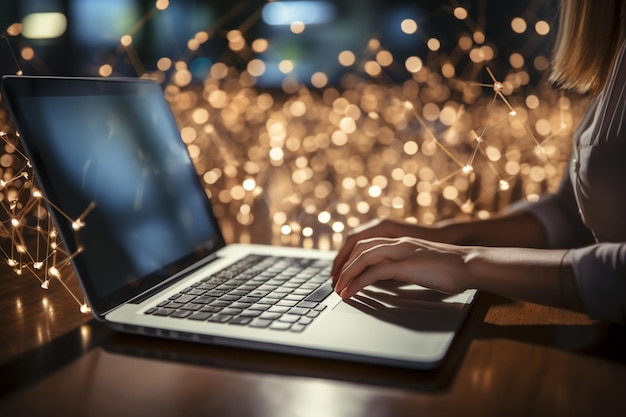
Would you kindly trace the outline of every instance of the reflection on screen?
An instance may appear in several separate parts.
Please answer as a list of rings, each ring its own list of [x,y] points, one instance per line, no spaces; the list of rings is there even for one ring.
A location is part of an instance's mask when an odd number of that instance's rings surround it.
[[[215,234],[207,209],[205,193],[198,185],[197,179],[184,145],[178,138],[178,132],[165,102],[141,95],[112,95],[108,96],[78,96],[23,98],[21,104],[28,112],[34,140],[41,156],[59,207],[72,218],[79,216],[91,202],[97,204],[84,221],[86,226],[78,234],[85,251],[81,254],[90,268],[87,275],[100,295],[105,295],[147,274],[154,272],[194,251],[207,246]]]

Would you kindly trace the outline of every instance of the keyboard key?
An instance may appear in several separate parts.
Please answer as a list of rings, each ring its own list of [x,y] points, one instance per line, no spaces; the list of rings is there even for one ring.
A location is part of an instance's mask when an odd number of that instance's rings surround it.
[[[189,302],[190,302],[196,298],[196,296],[192,295],[181,295],[175,299],[175,301],[181,303],[185,304]]]
[[[197,296],[205,294],[207,292],[204,290],[199,289],[191,287],[181,291],[181,293],[183,293],[189,295],[197,295]]]
[[[300,333],[304,331],[306,328],[306,326],[298,323],[295,323],[290,327],[289,331],[294,332]]]
[[[270,306],[275,304],[280,300],[278,299],[267,298],[263,298],[258,301],[257,300],[257,304],[267,305]]]
[[[286,313],[292,308],[285,306],[271,306],[268,310],[269,312],[276,313]]]
[[[221,314],[217,314],[208,319],[210,322],[214,322],[225,323],[232,319],[234,317],[231,315]]]
[[[191,315],[194,312],[187,310],[178,310],[169,315],[171,316],[169,317],[180,318],[185,318]]]
[[[259,317],[264,319],[273,320],[279,319],[282,315],[282,313],[264,312],[263,312]]]
[[[242,297],[240,296],[229,293],[221,297],[220,296],[220,300],[231,301],[235,301],[240,299]]]
[[[253,318],[249,317],[238,316],[227,322],[230,324],[237,325],[246,325],[252,322]]]
[[[203,306],[200,304],[188,303],[178,308],[181,310],[196,311],[200,310]]]
[[[270,329],[275,330],[279,330],[284,331],[289,330],[292,324],[293,323],[281,322],[272,322],[272,323],[269,327]]]
[[[297,322],[300,318],[300,315],[286,314],[282,316],[278,319],[281,322],[293,323]]]
[[[256,290],[255,291],[251,291],[248,295],[249,296],[256,297],[260,299],[268,295],[270,291],[266,291]]]
[[[308,309],[299,307],[294,307],[289,310],[290,315],[291,314],[293,314],[303,316],[307,314],[307,313],[312,310]]]
[[[306,315],[306,316],[311,318],[315,318],[319,316],[320,312],[316,310],[310,310]]]
[[[165,301],[157,305],[157,307],[164,307],[176,309],[181,307],[185,304],[182,303],[170,301]]]
[[[271,320],[264,319],[260,318],[255,318],[249,325],[249,327],[258,328],[266,328],[270,326],[271,325],[273,321]]]
[[[261,315],[262,313],[262,311],[254,310],[246,310],[242,312],[241,311],[240,316],[245,317],[257,317]]]
[[[216,307],[220,307],[222,308],[230,306],[232,303],[233,302],[218,299],[218,300],[211,302],[210,305]]]
[[[333,292],[332,284],[331,281],[327,281],[326,283],[322,285],[310,295],[306,299],[306,301],[310,301],[319,302],[323,301],[325,298]]]
[[[237,308],[227,307],[221,311],[221,314],[237,315],[241,313],[244,310]]]
[[[306,325],[310,324],[313,322],[313,318],[309,317],[301,317],[298,321],[299,324]]]
[[[195,299],[191,301],[192,303],[203,304],[209,304],[214,301],[217,300],[215,299],[217,298],[204,295],[202,296],[200,296]]]
[[[298,307],[309,309],[315,308],[318,304],[317,302],[307,301],[302,301],[295,306]]]
[[[200,311],[201,312],[196,312],[194,313],[190,316],[187,318],[190,320],[204,321],[211,317],[213,313],[208,312],[204,312]]]
[[[253,304],[257,302],[261,299],[260,297],[256,297],[250,296],[249,295],[241,298],[237,301],[241,302]]]
[[[204,312],[216,313],[219,312],[224,308],[218,306],[208,305],[210,306],[205,306],[199,311]]]
[[[177,310],[170,308],[158,308],[153,314],[153,315],[158,316],[168,316]]]
[[[248,308],[252,306],[252,303],[247,303],[241,302],[240,300],[232,303],[229,307],[234,308],[242,309],[243,310]]]
[[[265,311],[273,307],[267,304],[254,304],[248,308],[248,310]]]

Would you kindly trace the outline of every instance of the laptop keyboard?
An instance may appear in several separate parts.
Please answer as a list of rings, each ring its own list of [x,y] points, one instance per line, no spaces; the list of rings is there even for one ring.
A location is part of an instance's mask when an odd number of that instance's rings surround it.
[[[223,323],[282,331],[301,332],[317,318],[326,306],[320,303],[332,292],[330,277],[331,260],[326,260],[269,256],[249,255],[232,265],[196,283],[163,301],[153,308],[148,309],[145,314],[160,316],[167,316],[180,319]]]

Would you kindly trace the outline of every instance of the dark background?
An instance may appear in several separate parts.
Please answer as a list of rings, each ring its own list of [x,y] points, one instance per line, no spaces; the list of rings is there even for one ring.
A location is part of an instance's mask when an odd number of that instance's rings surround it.
[[[372,38],[378,39],[382,47],[390,51],[397,62],[403,62],[410,55],[427,56],[426,40],[434,36],[441,41],[440,57],[454,53],[460,35],[470,34],[476,27],[485,33],[485,43],[495,48],[496,56],[490,66],[507,68],[510,53],[517,51],[528,57],[539,54],[549,56],[555,25],[549,36],[538,36],[532,27],[537,20],[545,20],[554,24],[555,0],[514,0],[503,2],[499,0],[444,1],[424,0],[322,0],[334,15],[322,24],[308,25],[303,35],[293,35],[286,26],[270,26],[263,20],[262,10],[269,2],[254,0],[245,1],[171,0],[166,11],[154,11],[155,0],[3,0],[0,9],[0,31],[4,32],[10,25],[35,12],[61,12],[67,17],[67,30],[56,39],[32,39],[4,34],[0,41],[0,74],[15,73],[20,69],[27,75],[95,75],[102,64],[111,62],[115,75],[139,75],[129,56],[120,46],[120,37],[134,28],[133,49],[146,72],[155,71],[158,58],[165,57],[186,62],[196,78],[201,81],[213,63],[220,62],[242,67],[256,56],[249,50],[235,54],[227,48],[226,34],[233,29],[241,29],[248,43],[259,37],[268,39],[272,48],[261,57],[267,64],[290,58],[296,67],[294,75],[306,81],[314,71],[325,71],[333,82],[346,70],[337,63],[337,54],[343,50],[351,50],[359,57],[367,53],[367,43]],[[211,38],[196,51],[188,51],[187,43],[197,32],[210,30]],[[523,34],[513,33],[510,20],[517,15],[527,19],[529,29]],[[408,35],[401,32],[399,23],[406,18],[414,19],[420,28],[416,34]],[[462,6],[470,13],[466,22],[454,18],[452,12],[455,6]],[[408,75],[403,69],[388,69],[388,76],[397,81]],[[33,48],[36,57],[27,61],[19,57],[23,47]],[[263,81],[267,84],[278,83],[282,74],[273,74],[268,70]],[[460,69],[464,64],[461,58],[457,65]],[[534,70],[530,67],[529,74],[534,77]]]

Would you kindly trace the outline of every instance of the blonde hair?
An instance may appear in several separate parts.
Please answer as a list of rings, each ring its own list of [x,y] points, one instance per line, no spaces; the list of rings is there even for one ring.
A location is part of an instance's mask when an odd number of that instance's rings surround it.
[[[579,93],[590,93],[596,95],[601,91],[607,81],[622,33],[622,13],[626,0],[561,0],[560,4],[561,12],[555,50],[553,56],[551,73],[549,81],[562,88],[572,90]]]

